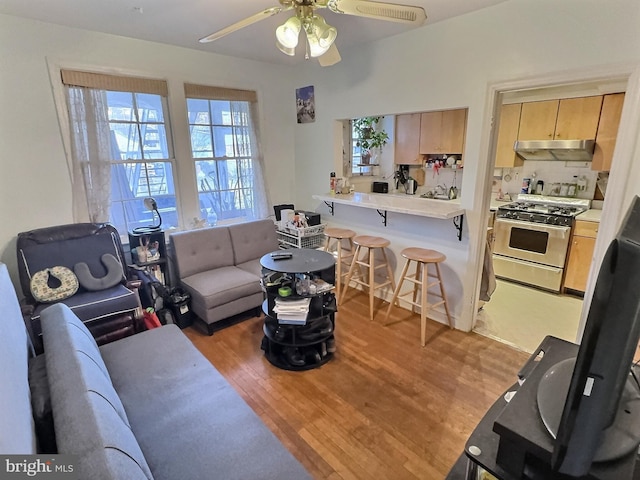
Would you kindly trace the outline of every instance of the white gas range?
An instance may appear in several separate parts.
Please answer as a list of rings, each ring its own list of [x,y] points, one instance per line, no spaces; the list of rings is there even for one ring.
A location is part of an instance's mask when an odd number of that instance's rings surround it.
[[[525,194],[519,194],[517,201],[498,208],[494,225],[494,270],[497,277],[513,280],[553,291],[560,291],[570,238],[575,216],[590,208],[590,200]]]

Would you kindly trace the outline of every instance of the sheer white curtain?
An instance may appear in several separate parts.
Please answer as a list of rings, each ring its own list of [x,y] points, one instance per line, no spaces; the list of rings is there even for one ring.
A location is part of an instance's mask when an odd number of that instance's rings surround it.
[[[252,167],[251,171],[253,188],[251,201],[246,201],[246,204],[250,207],[253,219],[260,219],[267,218],[270,214],[270,208],[264,176],[264,171],[263,158],[258,138],[260,138],[256,104],[252,102],[240,101],[231,101],[232,117],[243,119],[242,124],[247,126],[246,131],[247,135],[235,135],[235,143],[234,147],[240,156],[251,155],[252,161]],[[249,144],[244,145],[245,141]]]
[[[106,91],[82,87],[66,86],[66,96],[69,114],[71,134],[73,213],[75,222],[109,222],[111,184],[111,162],[110,133],[106,95]]]

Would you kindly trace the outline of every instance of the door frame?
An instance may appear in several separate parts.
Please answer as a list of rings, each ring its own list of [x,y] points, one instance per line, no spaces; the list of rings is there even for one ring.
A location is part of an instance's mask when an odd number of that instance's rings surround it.
[[[600,81],[604,82],[621,81],[626,82],[625,99],[608,183],[606,200],[603,205],[603,211],[586,288],[582,310],[576,338],[577,344],[581,340],[601,261],[611,240],[615,237],[623,216],[635,194],[640,194],[640,186],[634,184],[633,179],[640,178],[640,108],[640,65],[627,63],[614,65],[545,74],[517,79],[488,83],[485,99],[485,109],[480,148],[479,152],[486,152],[486,157],[480,159],[474,194],[473,205],[480,205],[483,221],[478,227],[478,241],[470,243],[469,257],[476,266],[474,298],[472,305],[472,329],[476,324],[484,256],[486,247],[486,235],[482,235],[483,227],[487,222],[490,210],[491,190],[495,160],[500,110],[504,95],[511,92],[558,87],[565,87]],[[634,159],[638,159],[637,165],[634,169]]]

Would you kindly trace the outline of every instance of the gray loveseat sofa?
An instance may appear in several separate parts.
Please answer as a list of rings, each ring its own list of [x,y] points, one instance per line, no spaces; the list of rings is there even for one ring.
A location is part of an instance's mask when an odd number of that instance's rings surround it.
[[[310,477],[300,463],[291,455],[229,384],[174,324],[133,335],[99,347],[85,326],[65,304],[57,304],[41,311],[45,354],[30,359],[29,341],[16,296],[5,265],[0,263],[0,366],[0,453],[26,455],[40,452],[34,416],[40,421],[47,421],[41,410],[51,409],[58,453],[75,455],[74,473],[81,479],[243,479],[306,479]]]
[[[174,233],[169,236],[180,284],[192,295],[192,310],[204,324],[208,333],[212,334],[216,327],[216,323],[233,316],[261,306],[263,299],[263,293],[260,285],[261,267],[259,261],[263,255],[278,249],[278,243],[276,229],[272,220],[267,219],[225,226],[220,226]]]

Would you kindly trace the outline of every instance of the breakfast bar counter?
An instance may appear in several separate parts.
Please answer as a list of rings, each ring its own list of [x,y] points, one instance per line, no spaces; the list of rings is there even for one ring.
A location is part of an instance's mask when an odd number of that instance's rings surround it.
[[[455,200],[444,200],[424,198],[417,196],[355,192],[350,194],[338,194],[332,195],[328,194],[318,195],[313,195],[314,199],[321,200],[327,203],[335,203],[399,213],[443,219],[450,219],[464,215],[465,210],[460,207],[459,201]]]
[[[369,193],[355,192],[350,194],[332,194],[313,195],[313,199],[324,201],[333,216],[335,204],[340,204],[371,209],[375,209],[382,218],[385,226],[387,225],[387,213],[390,212],[441,219],[452,219],[458,233],[457,238],[461,240],[463,221],[465,210],[461,208],[458,200],[445,200],[426,198],[415,196]]]

